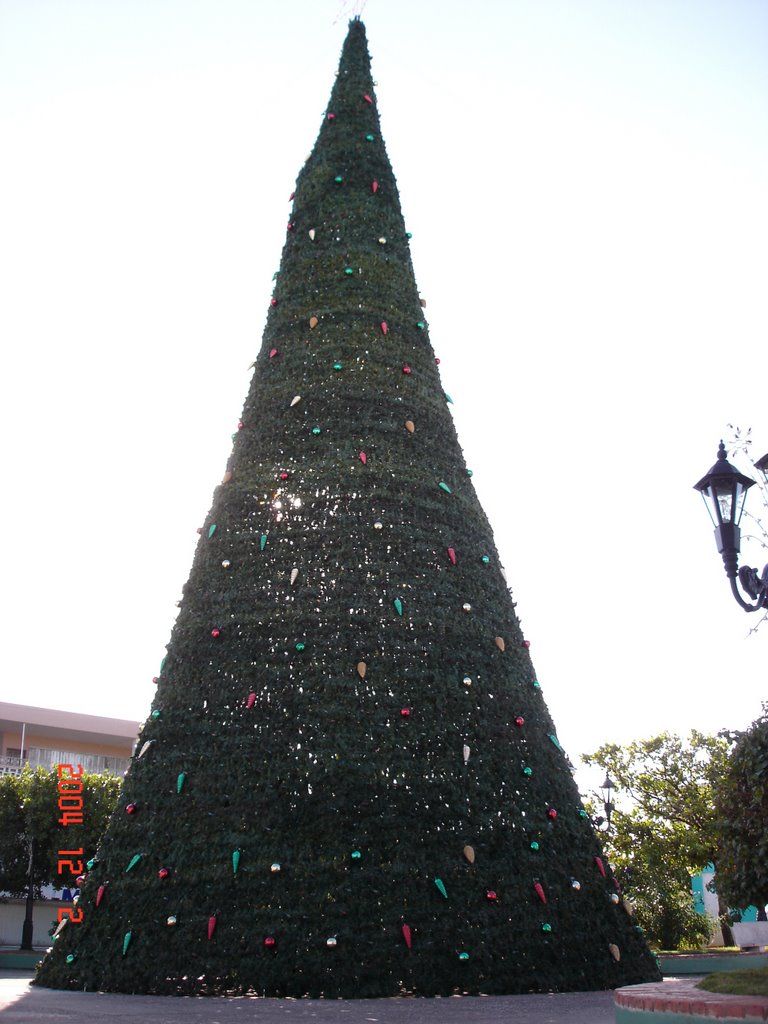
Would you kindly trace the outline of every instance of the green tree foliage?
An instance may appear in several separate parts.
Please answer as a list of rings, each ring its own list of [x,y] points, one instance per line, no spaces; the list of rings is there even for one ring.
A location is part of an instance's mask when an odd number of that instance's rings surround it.
[[[647,740],[635,741],[624,747],[610,743],[583,757],[584,763],[606,769],[625,800],[612,814],[610,831],[605,835],[605,845],[620,880],[650,941],[664,949],[698,944],[708,937],[711,923],[694,909],[690,886],[691,876],[711,863],[718,864],[718,830],[712,795],[728,764],[728,741],[692,731],[687,740],[666,732]]]
[[[331,99],[314,149],[299,174],[273,300],[229,464],[204,525],[150,714],[96,864],[83,887],[84,921],[65,930],[41,969],[39,982],[61,987],[171,993],[247,992],[355,997],[603,988],[659,977],[647,946],[620,905],[548,712],[486,519],[461,452],[416,287],[395,179],[383,144],[363,24],[350,25]]]
[[[75,873],[69,870],[59,873],[59,851],[83,848],[83,862],[92,856],[118,799],[121,781],[110,775],[84,772],[82,776],[83,822],[66,825],[60,823],[61,812],[58,803],[61,794],[58,788],[59,777],[56,771],[38,767],[35,771],[25,767],[21,775],[0,775],[0,891],[16,896],[26,895],[28,889],[30,844],[33,849],[33,888],[38,895],[41,888],[49,884],[61,886],[74,884]]]
[[[719,854],[716,881],[718,891],[734,908],[755,905],[762,910],[768,902],[768,707],[764,706],[762,715],[747,731],[730,734],[734,747],[715,789],[715,803],[719,837]]]

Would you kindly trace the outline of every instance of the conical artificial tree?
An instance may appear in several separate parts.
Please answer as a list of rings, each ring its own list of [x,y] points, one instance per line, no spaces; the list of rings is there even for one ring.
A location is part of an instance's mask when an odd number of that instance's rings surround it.
[[[363,23],[351,21],[337,77],[315,147],[298,176],[286,241],[261,347],[226,472],[206,520],[157,687],[116,811],[82,886],[82,921],[63,927],[38,974],[38,983],[54,987],[150,993],[255,993],[273,996],[377,997],[398,994],[498,993],[605,988],[657,978],[656,966],[626,909],[580,798],[542,695],[486,519],[466,468],[441,382],[415,280],[394,177],[382,140]]]

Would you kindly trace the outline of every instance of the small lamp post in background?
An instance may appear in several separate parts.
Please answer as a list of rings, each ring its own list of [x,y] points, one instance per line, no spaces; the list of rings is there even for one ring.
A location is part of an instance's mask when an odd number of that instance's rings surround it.
[[[715,529],[715,537],[718,550],[722,557],[734,598],[745,611],[752,612],[768,607],[768,564],[759,576],[757,569],[738,565],[741,538],[740,523],[748,489],[756,482],[740,472],[727,461],[724,443],[720,441],[716,462],[709,471],[694,487],[701,493]],[[768,479],[768,453],[755,463],[756,468]],[[754,604],[744,599],[736,581],[737,577],[742,589]]]
[[[615,806],[612,800],[612,795],[615,785],[606,771],[606,776],[601,786],[601,794],[605,816],[606,830],[610,829],[611,821],[611,816]]]

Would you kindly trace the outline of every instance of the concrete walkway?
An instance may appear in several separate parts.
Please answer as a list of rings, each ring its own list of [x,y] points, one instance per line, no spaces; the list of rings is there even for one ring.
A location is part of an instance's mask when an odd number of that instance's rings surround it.
[[[114,994],[67,992],[30,986],[31,971],[1,971],[0,976],[0,1019],[3,1024],[147,1024],[241,1024],[252,1021],[262,1024],[294,1024],[312,1021],[321,1024],[481,1024],[605,1024],[615,1024],[613,992],[425,999],[409,998],[377,1000],[287,1000],[252,998],[228,998],[133,996]]]

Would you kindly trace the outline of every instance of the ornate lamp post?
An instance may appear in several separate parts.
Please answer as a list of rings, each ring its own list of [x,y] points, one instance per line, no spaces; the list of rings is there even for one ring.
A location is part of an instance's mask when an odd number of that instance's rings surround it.
[[[727,461],[724,444],[721,440],[717,455],[717,461],[703,478],[694,486],[702,495],[709,514],[715,528],[715,537],[718,550],[722,557],[734,598],[745,611],[752,612],[768,607],[768,565],[763,570],[762,575],[758,575],[758,569],[738,565],[740,546],[740,522],[748,489],[756,482],[741,473]],[[768,478],[768,453],[754,464]],[[745,600],[739,589],[737,578],[742,589],[754,603]]]
[[[603,806],[605,815],[606,831],[610,828],[611,820],[611,816],[615,806],[612,800],[612,793],[615,788],[615,784],[606,771],[606,776],[600,788],[603,801]]]

